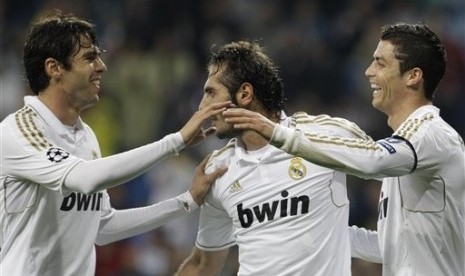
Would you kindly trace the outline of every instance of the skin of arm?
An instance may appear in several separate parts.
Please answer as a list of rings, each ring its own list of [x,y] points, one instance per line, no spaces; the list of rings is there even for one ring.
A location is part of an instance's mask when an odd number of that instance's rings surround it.
[[[175,275],[178,276],[208,276],[219,275],[224,265],[229,252],[229,248],[217,251],[205,251],[195,247],[190,255],[180,266],[178,270]]]

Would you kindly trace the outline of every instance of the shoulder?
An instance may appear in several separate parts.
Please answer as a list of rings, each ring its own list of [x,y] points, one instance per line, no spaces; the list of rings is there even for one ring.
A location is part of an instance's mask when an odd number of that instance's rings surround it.
[[[229,159],[234,155],[234,152],[236,140],[235,138],[229,141],[224,147],[213,151],[208,161],[206,166],[206,170],[207,172],[212,171],[216,168],[220,166],[223,166],[229,163]]]
[[[326,114],[316,115],[309,115],[304,112],[297,112],[291,116],[291,127],[307,132],[318,132],[323,134],[357,138],[365,139],[371,139],[358,125],[346,119],[337,117],[332,117]]]
[[[420,114],[416,116],[413,116],[409,118],[404,122],[400,125],[400,127],[395,131],[395,135],[400,136],[410,141],[413,137],[424,134],[430,127],[434,127],[433,121],[437,121],[440,117],[432,112],[427,112],[429,113]]]
[[[407,120],[396,130],[395,135],[400,136],[411,142],[411,143],[420,145],[426,143],[430,146],[435,145],[439,148],[453,144],[462,144],[462,139],[458,133],[446,122],[440,117],[438,113],[432,112],[428,112],[417,116],[412,117]]]
[[[223,148],[216,150],[213,151],[211,156],[210,159],[211,160],[216,159],[214,160],[219,160],[226,159],[230,157],[234,154],[234,150],[236,141],[235,137],[234,139],[231,139]]]
[[[28,151],[42,151],[52,146],[52,145],[47,138],[43,127],[44,123],[35,111],[28,106],[25,106],[14,113],[9,115],[1,124],[2,132],[2,144],[7,143],[17,145]]]
[[[96,141],[98,140],[96,135],[94,131],[88,124],[83,121],[81,121],[83,129],[85,132],[87,136],[91,137]]]

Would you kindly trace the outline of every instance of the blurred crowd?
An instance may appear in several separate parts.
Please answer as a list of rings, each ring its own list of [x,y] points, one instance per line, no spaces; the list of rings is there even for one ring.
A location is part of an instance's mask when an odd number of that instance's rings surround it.
[[[0,85],[1,90],[0,119],[20,107],[24,95],[30,94],[23,72],[21,61],[23,45],[28,23],[40,13],[51,8],[57,8],[90,20],[96,24],[108,69],[103,78],[101,103],[85,114],[85,121],[93,127],[101,143],[104,156],[139,146],[161,138],[166,134],[179,130],[197,108],[203,92],[203,85],[207,76],[206,63],[211,48],[238,39],[258,40],[265,47],[282,72],[287,98],[287,112],[291,114],[297,111],[343,117],[355,122],[375,139],[390,135],[385,116],[371,106],[372,89],[364,75],[378,41],[378,33],[382,25],[402,21],[411,23],[424,22],[440,35],[448,53],[448,67],[435,101],[446,121],[465,138],[465,2],[461,0],[342,0],[338,1],[310,0],[180,0],[168,1],[146,0],[76,0],[70,1],[48,0],[1,0],[0,5]],[[192,248],[196,235],[198,211],[190,216],[179,219],[145,235],[97,248],[98,258],[97,275],[171,275]],[[114,208],[128,208],[151,204],[176,195],[186,190],[191,181],[194,170],[202,157],[226,143],[212,136],[207,142],[160,163],[151,171],[127,184],[109,191]],[[379,182],[349,177],[349,197],[351,201],[350,223],[375,230],[378,200]],[[379,266],[354,259],[353,276],[381,275]],[[234,275],[236,267],[235,258],[233,253],[222,275]]]

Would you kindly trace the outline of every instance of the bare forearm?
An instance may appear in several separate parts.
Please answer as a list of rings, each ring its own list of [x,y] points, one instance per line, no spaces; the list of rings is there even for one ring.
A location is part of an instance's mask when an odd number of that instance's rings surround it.
[[[191,254],[180,266],[178,270],[175,275],[178,276],[210,276],[219,275],[223,267],[227,256],[230,249],[225,249],[217,251],[203,251],[197,248],[194,248]]]

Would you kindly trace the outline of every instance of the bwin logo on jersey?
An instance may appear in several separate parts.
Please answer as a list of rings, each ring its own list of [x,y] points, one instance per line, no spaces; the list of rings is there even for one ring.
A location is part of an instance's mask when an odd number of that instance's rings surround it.
[[[59,148],[50,148],[47,152],[46,157],[47,155],[48,160],[49,160],[56,163],[60,162],[65,159],[69,157],[69,153]]]
[[[301,214],[305,214],[309,212],[309,207],[310,199],[307,195],[303,195],[298,197],[293,197],[289,199],[286,197],[290,194],[285,190],[280,193],[283,198],[284,199],[273,201],[270,203],[265,203],[261,205],[257,205],[251,208],[244,208],[242,203],[238,204],[237,207],[238,217],[243,228],[247,228],[251,226],[254,221],[254,217],[256,217],[259,223],[265,221],[265,219],[269,221],[274,220],[276,215],[280,217],[295,216]],[[287,209],[290,204],[290,210]],[[299,210],[299,205],[300,207],[300,213]]]
[[[85,195],[80,193],[72,192],[70,195],[64,198],[60,208],[61,211],[70,211],[74,209],[78,211],[97,211],[101,210],[102,206],[103,194],[102,192],[91,194],[93,195]]]

